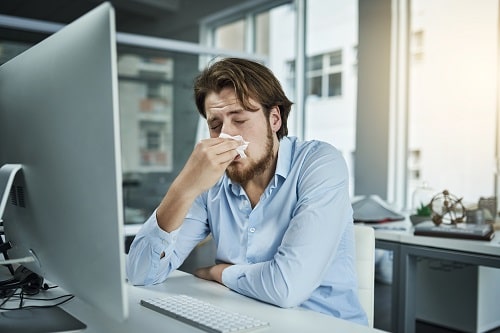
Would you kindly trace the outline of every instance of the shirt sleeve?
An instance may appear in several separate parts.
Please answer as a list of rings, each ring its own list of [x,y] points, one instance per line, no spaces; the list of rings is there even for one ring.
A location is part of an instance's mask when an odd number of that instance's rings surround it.
[[[297,190],[299,194],[296,209],[281,243],[272,260],[255,264],[239,264],[228,267],[223,271],[222,280],[226,286],[242,294],[273,304],[283,307],[291,307],[299,305],[309,298],[313,291],[319,287],[337,252],[348,223],[352,223],[352,210],[349,197],[347,168],[341,154],[333,148],[326,147],[316,151],[304,161],[301,171],[301,175],[297,180]]]
[[[170,233],[165,231],[159,227],[156,217],[156,210],[148,219],[141,228],[135,237],[130,247],[126,260],[126,267],[127,277],[130,282],[135,285],[147,285],[160,283],[166,280],[169,274],[180,266],[195,246],[209,234],[209,230],[206,217],[206,209],[202,209],[203,203],[203,199],[201,195],[195,201],[183,223],[180,228]],[[164,253],[163,257],[160,256]]]

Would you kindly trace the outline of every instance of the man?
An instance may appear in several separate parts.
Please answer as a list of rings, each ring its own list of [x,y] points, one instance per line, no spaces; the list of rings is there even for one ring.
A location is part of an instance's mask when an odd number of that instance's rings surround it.
[[[157,209],[144,225],[132,243],[127,260],[127,275],[132,284],[151,284],[163,282],[172,271],[178,268],[196,245],[211,233],[217,249],[215,265],[198,269],[194,274],[200,278],[216,281],[241,294],[282,307],[299,306],[366,325],[367,318],[357,298],[357,287],[352,209],[350,204],[347,168],[340,152],[330,145],[318,141],[300,142],[295,138],[287,136],[287,120],[292,104],[285,95],[280,84],[270,70],[260,64],[242,59],[230,58],[216,62],[203,71],[195,82],[194,91],[198,111],[207,121],[211,138],[199,142]],[[239,155],[237,149],[243,142],[249,143],[243,154]],[[231,136],[241,136],[242,140],[220,137],[222,133]]]

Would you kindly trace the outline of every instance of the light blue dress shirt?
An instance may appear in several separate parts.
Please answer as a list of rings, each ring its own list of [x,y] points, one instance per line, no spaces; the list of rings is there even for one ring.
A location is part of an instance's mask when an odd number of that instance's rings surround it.
[[[345,162],[340,152],[329,144],[318,141],[299,142],[295,137],[284,137],[280,142],[276,172],[253,210],[243,188],[225,175],[210,189],[196,199],[180,228],[169,234],[158,227],[155,212],[146,222],[134,239],[127,258],[127,275],[132,284],[151,284],[163,282],[171,272],[179,267],[194,247],[210,233],[216,243],[216,262],[235,264],[223,270],[222,281],[227,287],[244,295],[282,307],[299,306],[362,324],[367,325],[367,317],[358,300],[353,222],[348,187],[348,174]],[[167,255],[160,259],[162,251]]]

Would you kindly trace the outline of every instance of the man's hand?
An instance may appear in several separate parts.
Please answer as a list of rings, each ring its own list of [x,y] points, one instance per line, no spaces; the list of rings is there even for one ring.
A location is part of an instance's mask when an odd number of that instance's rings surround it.
[[[222,273],[224,269],[232,265],[230,264],[218,264],[212,266],[204,267],[200,268],[195,271],[194,275],[198,277],[206,280],[215,281],[223,285],[222,280]]]
[[[235,149],[239,146],[238,142],[230,139],[214,138],[201,140],[196,146],[180,174],[178,178],[185,190],[195,190],[197,195],[213,186],[224,173],[228,166],[238,154]]]

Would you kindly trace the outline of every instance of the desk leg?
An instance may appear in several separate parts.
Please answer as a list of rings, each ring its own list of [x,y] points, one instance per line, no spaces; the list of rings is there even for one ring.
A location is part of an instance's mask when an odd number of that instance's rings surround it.
[[[400,262],[401,260],[400,247],[398,246],[393,248],[393,267],[391,297],[392,297],[391,312],[391,332],[400,332],[399,327],[399,323],[401,322],[400,318],[399,308],[400,310],[400,297],[401,275],[401,266]]]
[[[398,287],[399,293],[398,298],[399,307],[397,313],[398,321],[397,332],[415,333],[416,317],[415,318],[416,310],[416,271],[417,257],[410,254],[403,245],[400,249],[399,257],[400,279]]]
[[[401,264],[401,252],[400,254],[401,245],[398,243],[389,241],[379,240],[376,239],[376,248],[381,249],[392,251],[393,255],[392,277],[391,294],[391,332],[402,332],[399,327],[404,327],[404,323],[399,311],[400,307],[400,304],[404,304],[400,300],[400,293],[402,280],[401,279],[401,268],[406,266]]]

